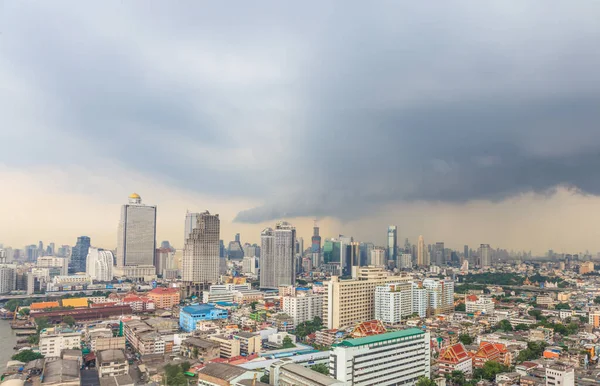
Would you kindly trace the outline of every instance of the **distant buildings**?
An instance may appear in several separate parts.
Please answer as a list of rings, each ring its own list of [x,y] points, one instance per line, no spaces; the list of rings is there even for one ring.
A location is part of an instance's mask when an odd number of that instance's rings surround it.
[[[187,211],[186,213],[184,229],[184,243],[186,242],[192,233],[193,229],[197,226],[197,220],[200,215],[200,213],[194,213]]]
[[[90,245],[90,237],[86,236],[81,236],[77,238],[76,245],[72,248],[70,264],[74,272],[85,272],[86,268],[86,260],[88,253]]]
[[[491,249],[489,244],[481,244],[479,248],[479,252],[480,266],[482,268],[490,267],[491,265]]]
[[[68,275],[68,267],[69,263],[67,258],[59,257],[47,256],[43,256],[38,258],[36,265],[37,268],[47,268],[51,271],[50,276],[63,275]],[[87,262],[87,256],[85,260]],[[86,271],[84,268],[84,272]]]
[[[422,281],[423,288],[427,289],[428,302],[428,306],[430,314],[435,315],[446,313],[450,313],[454,311],[454,282],[446,279],[433,279],[429,278]]]
[[[229,260],[234,260],[238,261],[243,259],[244,255],[243,246],[242,248],[241,242],[240,235],[238,232],[235,236],[235,240],[230,242],[228,246],[228,256]]]
[[[291,285],[295,285],[296,276],[296,272],[294,248],[296,236],[296,231],[294,227],[287,222],[282,221],[277,223],[275,229],[267,228],[261,232],[260,284],[260,288],[276,289],[280,286]]]
[[[182,279],[187,282],[206,283],[217,283],[219,276],[219,266],[220,262],[219,253],[219,248],[220,222],[218,214],[212,216],[207,210],[197,218],[197,226],[193,230],[191,235],[186,241],[183,254],[182,265]]]
[[[16,267],[12,265],[8,264],[4,264],[0,266],[0,294],[7,294],[14,290],[16,286]]]
[[[387,252],[388,259],[393,261],[398,266],[397,255],[398,244],[397,239],[397,227],[394,225],[389,225],[387,233],[387,246],[388,254]]]
[[[371,262],[370,264],[374,266],[382,267],[386,266],[386,250],[380,247],[376,247],[371,250]]]
[[[90,247],[86,261],[86,268],[85,272],[90,276],[92,280],[101,281],[111,281],[113,278],[114,254],[110,251],[92,247]]]
[[[424,238],[421,234],[418,239],[417,250],[417,266],[421,267],[430,265],[429,264],[428,254],[427,252],[424,240]]]
[[[330,374],[336,379],[349,385],[415,385],[418,379],[422,377],[430,378],[430,362],[431,358],[430,337],[429,333],[416,328],[408,329],[344,341],[334,347],[330,352]]]
[[[117,255],[117,267],[132,266],[153,266],[156,243],[156,216],[157,210],[156,206],[151,206],[142,204],[142,199],[138,194],[134,193],[129,196],[129,203],[122,206],[121,212],[121,216],[118,228]]]

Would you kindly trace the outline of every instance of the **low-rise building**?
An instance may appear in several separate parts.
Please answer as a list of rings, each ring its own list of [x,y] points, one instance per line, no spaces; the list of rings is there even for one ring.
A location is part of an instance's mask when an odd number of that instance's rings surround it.
[[[226,359],[234,357],[240,356],[241,353],[240,348],[240,341],[228,336],[211,336],[209,339],[214,342],[218,343],[220,347],[220,354],[221,358],[226,358]]]
[[[575,376],[574,367],[566,365],[557,363],[549,366],[546,369],[546,386],[575,386]]]
[[[467,313],[472,313],[493,314],[495,307],[494,302],[490,296],[476,295],[467,295],[465,298],[465,307]]]
[[[219,342],[198,338],[192,337],[184,340],[181,344],[181,355],[185,357],[200,361],[204,363],[220,357],[220,346]]]
[[[246,356],[257,353],[260,353],[262,348],[262,340],[260,334],[256,333],[245,332],[241,331],[233,335],[233,338],[240,341],[240,355]]]
[[[78,362],[74,360],[60,359],[45,362],[41,379],[41,384],[49,386],[78,386],[81,384],[80,371],[80,366]]]
[[[61,351],[65,349],[81,349],[81,341],[82,335],[81,331],[77,331],[72,329],[56,327],[57,328],[48,328],[40,331],[39,344],[40,353],[46,358],[59,358],[61,355]]]
[[[323,313],[323,299],[324,295],[320,294],[303,293],[295,296],[284,296],[282,306],[283,312],[293,318],[295,325],[308,321],[312,321],[316,316],[322,319]]]
[[[128,362],[123,350],[109,349],[110,350],[97,351],[96,356],[96,365],[98,369],[99,377],[112,376],[116,376],[128,374],[129,368]]]
[[[210,363],[198,371],[198,386],[235,386],[240,385],[246,380],[252,381],[257,376],[256,372],[247,370],[234,365],[223,363]]]
[[[195,330],[197,322],[201,321],[222,319],[226,319],[228,316],[227,310],[221,309],[209,304],[202,304],[200,305],[196,305],[184,307],[180,312],[179,321],[180,327],[185,331],[190,332]]]
[[[174,306],[179,305],[180,299],[180,291],[176,288],[172,288],[158,287],[148,292],[147,296],[154,301],[157,308],[164,309],[172,309]]]
[[[549,343],[553,342],[554,333],[553,329],[546,328],[539,326],[541,327],[534,328],[536,329],[529,330],[529,341],[542,341],[549,342]]]
[[[293,363],[292,359],[288,358],[284,358],[279,361],[271,364],[269,374],[270,380],[269,384],[283,386],[345,386],[344,382],[337,380],[298,364]]]
[[[446,348],[440,355],[438,360],[439,370],[439,374],[449,374],[455,371],[460,371],[466,374],[472,374],[473,370],[473,362],[471,357],[462,343],[457,343]]]

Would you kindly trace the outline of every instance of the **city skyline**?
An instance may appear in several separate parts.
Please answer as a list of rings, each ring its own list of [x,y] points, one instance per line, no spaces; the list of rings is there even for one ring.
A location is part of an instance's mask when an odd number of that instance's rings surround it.
[[[5,182],[0,207],[0,234],[5,244],[19,247],[41,238],[71,245],[79,234],[89,235],[100,248],[115,248],[114,207],[135,190],[160,208],[157,236],[182,248],[182,212],[210,210],[221,215],[224,241],[237,233],[257,244],[261,229],[279,220],[290,221],[307,241],[314,218],[319,219],[323,237],[344,234],[384,245],[384,228],[396,223],[400,239],[443,241],[457,250],[461,244],[501,246],[510,250],[600,251],[600,239],[592,213],[600,212],[599,101],[599,57],[593,48],[600,37],[599,4],[545,4],[543,14],[532,4],[511,0],[491,5],[474,2],[446,2],[435,7],[419,3],[369,4],[335,2],[320,5],[319,12],[304,4],[239,4],[234,11],[222,4],[157,4],[142,10],[132,2],[77,4],[59,0],[31,7],[18,1],[4,5],[0,38],[0,114],[3,118],[0,141],[0,180]]]

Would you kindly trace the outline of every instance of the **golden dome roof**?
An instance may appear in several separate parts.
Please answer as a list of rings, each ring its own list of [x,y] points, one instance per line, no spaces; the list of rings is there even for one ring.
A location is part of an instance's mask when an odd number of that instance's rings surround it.
[[[129,198],[132,199],[140,199],[141,197],[136,193],[132,193],[130,196],[129,194]]]

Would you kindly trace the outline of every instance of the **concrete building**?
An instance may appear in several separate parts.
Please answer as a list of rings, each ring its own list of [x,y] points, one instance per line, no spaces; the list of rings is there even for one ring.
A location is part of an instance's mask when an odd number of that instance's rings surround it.
[[[246,256],[243,258],[242,265],[242,269],[245,274],[249,274],[256,275],[258,272],[258,264],[259,260],[257,257],[253,256]]]
[[[227,359],[240,356],[241,352],[241,344],[239,340],[233,338],[232,336],[219,335],[209,337],[209,341],[210,340],[219,344],[220,352],[220,357]]]
[[[430,378],[430,362],[431,358],[430,333],[414,328],[361,338],[346,340],[335,346],[330,352],[330,376],[348,385],[415,385],[420,377]]]
[[[490,296],[476,295],[466,295],[465,298],[465,305],[467,313],[472,313],[493,314],[495,307],[493,300]]]
[[[220,222],[218,214],[212,216],[207,210],[197,218],[197,224],[190,236],[186,241],[184,249],[182,265],[182,279],[187,282],[202,283],[217,283],[219,278],[219,272]]]
[[[282,305],[283,312],[287,314],[294,319],[294,324],[297,325],[302,322],[311,321],[316,317],[323,318],[323,301],[324,295],[320,294],[311,294],[307,293],[305,294],[299,294],[295,296],[287,296],[283,297],[283,307]]]
[[[267,228],[261,232],[260,284],[260,288],[276,289],[280,286],[285,285],[295,285],[296,271],[294,248],[296,236],[296,229],[290,224],[284,221],[277,223],[275,229]]]
[[[129,203],[122,206],[120,220],[118,228],[117,253],[117,259],[116,263],[117,267],[132,266],[153,266],[156,247],[156,219],[157,207],[142,204],[142,199],[138,194],[134,193],[129,196]]]
[[[593,261],[589,261],[587,262],[581,263],[579,267],[579,274],[585,274],[589,273],[594,272],[595,268],[594,263]]]
[[[225,310],[216,308],[215,306],[207,304],[202,304],[200,305],[196,305],[184,307],[180,312],[179,319],[179,325],[184,331],[189,332],[196,330],[196,325],[198,321],[214,320],[219,319],[226,319],[229,313]]]
[[[546,368],[546,386],[575,386],[575,375],[574,368],[570,366],[562,364],[558,364],[551,365]]]
[[[359,268],[356,273],[356,279],[348,280],[341,280],[336,276],[332,276],[330,281],[326,282],[327,294],[324,298],[323,309],[323,317],[325,325],[328,329],[338,329],[342,327],[349,327],[354,325],[359,322],[373,319],[375,311],[375,291],[376,287],[391,283],[397,283],[409,279],[396,276],[387,276],[382,268],[379,272],[375,272],[374,267]],[[369,273],[363,273],[368,269]]]
[[[184,229],[184,240],[183,238],[184,244],[189,239],[193,231],[197,226],[197,222],[198,218],[202,215],[199,213],[194,213],[187,211],[186,212],[185,222]]]
[[[43,256],[39,257],[36,263],[36,267],[43,268],[56,269],[57,275],[64,275],[62,276],[68,275],[68,259],[66,258],[50,256]]]
[[[409,282],[405,282],[401,283],[394,283],[376,287],[375,294],[375,318],[387,324],[399,324],[403,318],[406,318],[412,314],[412,284]]]
[[[387,259],[392,261],[398,266],[397,256],[398,250],[397,231],[397,227],[394,225],[389,225],[387,233]]]
[[[269,375],[270,379],[269,384],[283,386],[344,386],[345,383],[337,380],[298,364],[295,364],[291,358],[284,358],[272,364],[269,369]]]
[[[175,306],[179,305],[180,299],[180,293],[177,288],[173,288],[157,287],[148,292],[147,296],[155,302],[156,308],[165,309],[171,309]]]
[[[0,267],[0,294],[7,294],[16,289],[16,276],[17,275],[16,266],[9,264],[2,264]]]
[[[75,272],[85,272],[86,266],[86,259],[90,245],[91,241],[90,237],[86,236],[81,236],[77,238],[76,245],[72,249],[71,255],[70,264],[72,268]]]
[[[240,355],[245,356],[251,355],[262,351],[262,339],[260,334],[241,331],[233,335],[233,338],[240,342]]]
[[[482,268],[490,267],[491,265],[491,252],[492,254],[491,248],[489,244],[481,244],[479,248],[479,252],[480,266]]]
[[[411,282],[412,288],[412,311],[417,314],[422,318],[426,317],[428,312],[429,306],[429,301],[428,290],[422,286],[422,283]]]
[[[94,280],[99,281],[111,281],[113,278],[114,254],[110,251],[101,249],[100,248],[90,247],[88,253],[86,261],[86,268],[85,272]]]
[[[386,266],[386,250],[383,248],[379,247],[375,247],[370,251],[371,253],[370,260],[370,265],[381,267]]]
[[[421,267],[428,266],[429,264],[429,258],[428,260],[429,255],[426,249],[424,238],[421,234],[418,239],[417,248],[417,266]]]
[[[439,372],[441,374],[450,374],[454,371],[460,371],[467,375],[473,374],[473,362],[472,358],[462,343],[458,343],[444,349],[438,358]]]
[[[209,363],[197,373],[198,378],[198,386],[232,386],[245,385],[243,382],[247,380],[251,386],[253,379],[258,375],[254,371],[250,371],[237,366],[225,363]]]
[[[55,327],[57,328],[47,328],[40,333],[39,344],[40,353],[46,358],[60,358],[62,349],[81,349],[81,344],[82,332],[71,329]]]
[[[447,279],[433,279],[430,278],[423,280],[422,287],[427,289],[428,301],[428,312],[432,315],[436,315],[446,313],[450,313],[454,311],[454,282]]]
[[[101,379],[103,377],[125,375],[129,373],[129,365],[123,350],[119,349],[110,349],[108,350],[98,351],[96,355],[96,366],[98,369],[98,374]]]
[[[220,343],[209,340],[193,337],[191,337],[184,340],[181,344],[181,355],[188,358],[201,361],[205,363],[214,359],[220,358]]]

